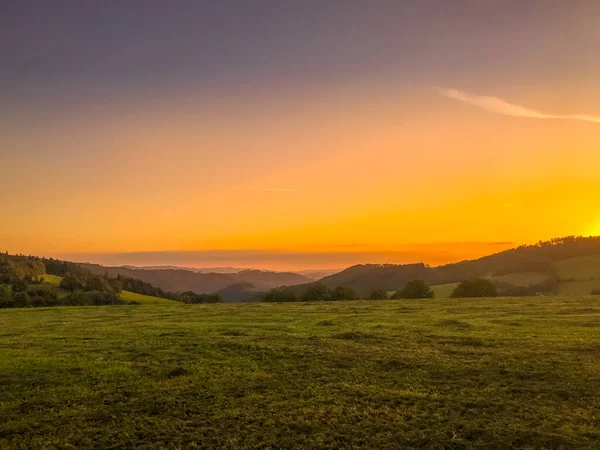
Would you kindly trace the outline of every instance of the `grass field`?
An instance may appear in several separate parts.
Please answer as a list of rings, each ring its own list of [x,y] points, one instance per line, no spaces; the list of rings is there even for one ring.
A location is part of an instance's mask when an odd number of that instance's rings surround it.
[[[0,310],[0,448],[181,448],[204,447],[253,448],[542,448],[597,448],[600,441],[600,299],[590,297],[514,299],[332,302],[285,304],[144,305]]]

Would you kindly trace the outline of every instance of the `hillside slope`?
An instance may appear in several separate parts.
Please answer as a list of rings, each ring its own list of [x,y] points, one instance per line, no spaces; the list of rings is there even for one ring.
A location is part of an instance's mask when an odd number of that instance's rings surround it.
[[[523,246],[475,260],[469,260],[437,267],[431,267],[421,263],[400,265],[392,264],[364,264],[353,266],[342,271],[319,280],[330,288],[345,286],[355,288],[362,296],[374,289],[381,289],[392,291],[403,287],[410,280],[421,279],[431,285],[447,285],[469,279],[481,277],[491,278],[501,282],[517,285],[535,284],[546,278],[555,278],[564,283],[565,274],[574,281],[579,280],[588,280],[596,275],[600,278],[600,237],[566,237],[527,246]],[[309,284],[299,285],[292,288],[297,293],[304,291]]]

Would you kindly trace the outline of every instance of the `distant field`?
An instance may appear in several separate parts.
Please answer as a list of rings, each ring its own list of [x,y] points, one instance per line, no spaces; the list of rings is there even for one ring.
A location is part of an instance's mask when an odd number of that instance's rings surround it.
[[[554,264],[559,276],[563,279],[576,278],[574,279],[583,280],[593,278],[600,278],[600,255],[595,255],[589,256],[575,258],[559,261]]]
[[[511,284],[517,286],[528,286],[532,284],[537,284],[542,282],[548,278],[548,275],[543,273],[537,272],[524,272],[518,273],[497,276],[490,278],[494,281],[497,281]]]
[[[431,288],[434,292],[435,296],[435,298],[450,298],[450,296],[459,283],[453,283],[451,284],[447,284],[441,285],[431,286]]]
[[[62,280],[62,277],[57,276],[48,274],[44,274],[43,276],[44,282],[54,285],[58,286],[59,285],[61,280]]]
[[[520,448],[597,448],[600,441],[600,299],[589,297],[548,297],[511,299],[366,301],[281,304],[230,304],[196,305],[169,304],[0,310],[0,448],[217,448]]]
[[[121,299],[127,301],[135,301],[142,304],[182,304],[173,300],[165,299],[157,297],[140,294],[124,290],[120,294]]]

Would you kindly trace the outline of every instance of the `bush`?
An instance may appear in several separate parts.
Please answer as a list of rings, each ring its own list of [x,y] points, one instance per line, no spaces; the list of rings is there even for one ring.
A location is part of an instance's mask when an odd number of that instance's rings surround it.
[[[487,279],[476,279],[474,280],[466,280],[462,282],[455,288],[450,297],[453,298],[470,298],[493,297],[497,297],[498,293],[496,285],[491,281]]]
[[[294,302],[298,301],[298,297],[288,288],[284,287],[276,287],[271,289],[266,293],[264,295],[262,299],[263,302]]]
[[[426,283],[422,280],[415,280],[407,283],[402,290],[396,291],[392,298],[397,299],[419,299],[432,298],[434,297],[434,293]]]
[[[218,294],[199,294],[192,291],[187,291],[178,295],[177,301],[178,300],[185,303],[192,304],[214,303],[218,303],[222,301]]]
[[[85,290],[88,291],[115,292],[107,279],[101,276],[96,276],[88,278],[85,282]]]
[[[0,284],[0,302],[1,300],[10,299],[12,296],[12,286],[7,284]]]
[[[31,300],[29,296],[26,292],[20,291],[22,292],[18,292],[12,296],[12,303],[10,307],[19,308],[32,306],[31,304]]]
[[[388,292],[382,289],[376,289],[371,291],[368,297],[369,300],[376,300],[387,299],[389,298],[387,293]]]
[[[84,289],[84,285],[82,281],[79,276],[73,274],[67,273],[60,282],[60,288],[64,290],[71,291],[82,290]]]
[[[591,291],[591,295],[600,295],[600,289],[595,289]]]

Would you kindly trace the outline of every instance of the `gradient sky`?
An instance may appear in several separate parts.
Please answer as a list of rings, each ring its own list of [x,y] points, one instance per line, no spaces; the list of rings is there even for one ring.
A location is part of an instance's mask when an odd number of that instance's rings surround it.
[[[0,2],[0,250],[114,263],[218,265],[271,268],[340,267],[360,262],[448,262],[557,236],[600,233],[600,1],[425,1],[133,1],[13,1]]]

